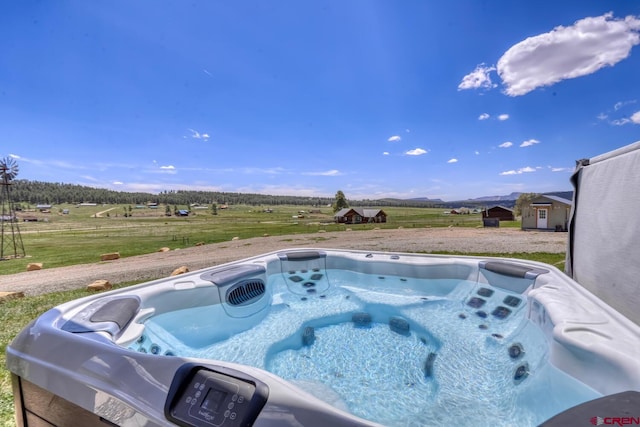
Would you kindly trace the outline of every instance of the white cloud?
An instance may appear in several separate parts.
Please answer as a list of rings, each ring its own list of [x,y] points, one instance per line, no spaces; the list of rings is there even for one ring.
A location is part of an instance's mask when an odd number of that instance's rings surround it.
[[[211,173],[225,175],[236,175],[240,174],[247,175],[271,175],[292,174],[295,172],[279,167],[268,167],[264,168],[252,167],[242,167],[236,168],[230,167],[222,168],[200,167],[181,167],[181,171],[204,173]]]
[[[229,169],[224,169],[222,173],[237,173],[249,175],[263,174],[268,175],[275,175],[286,174],[287,170],[281,167],[268,167],[264,168],[254,167],[242,167],[237,169],[233,168]]]
[[[628,118],[625,117],[625,118],[610,120],[610,124],[617,126],[622,126],[630,123],[635,124],[640,124],[640,110],[632,115]]]
[[[283,184],[281,185],[249,185],[235,188],[233,192],[246,193],[254,193],[272,195],[287,195],[309,197],[328,196],[333,197],[332,193],[328,194],[324,193],[320,188],[310,188],[299,186],[290,186]],[[348,196],[353,197],[350,191]]]
[[[621,126],[632,122],[631,121],[629,118],[624,118],[620,119],[611,120],[610,123],[611,124],[617,126]]]
[[[509,114],[500,114],[498,117],[498,118],[500,121],[504,121],[509,119]]]
[[[416,156],[423,155],[428,153],[428,150],[427,150],[420,148],[415,148],[417,149],[410,150],[404,153],[407,155]]]
[[[20,159],[22,158],[18,155],[14,154],[9,154],[9,158],[10,157],[14,159]]]
[[[309,172],[303,173],[303,175],[314,176],[339,176],[344,174],[337,170],[328,170],[330,171],[313,172]]]
[[[381,153],[386,156],[387,156],[391,153],[385,151],[386,152]]]
[[[482,88],[486,89],[490,89],[496,86],[496,84],[493,84],[490,77],[490,72],[497,69],[494,67],[488,67],[483,64],[479,64],[475,70],[463,77],[462,82],[458,85],[458,90],[475,89]]]
[[[508,49],[497,63],[497,72],[506,87],[505,94],[512,96],[521,96],[540,87],[549,86],[563,80],[591,74],[606,66],[611,66],[628,57],[633,46],[640,44],[640,18],[628,15],[625,19],[615,19],[610,11],[602,16],[584,18],[567,27],[559,26],[549,32],[525,39]]]
[[[146,182],[142,183],[128,183],[117,187],[112,184],[105,184],[99,185],[99,187],[108,188],[115,188],[119,191],[137,192],[141,192],[157,194],[163,191],[173,190],[178,191],[186,189],[196,191],[209,191],[218,192],[225,191],[223,187],[193,183],[177,183],[157,182],[153,183]]]
[[[476,150],[474,153],[476,154],[474,155],[480,155],[480,152]]]
[[[482,113],[478,118],[478,120],[486,120],[490,118],[490,115],[487,113]]]
[[[621,101],[614,104],[613,110],[609,110],[605,112],[601,112],[596,118],[602,121],[606,121],[610,124],[616,126],[622,126],[631,123],[635,123],[637,124],[640,119],[637,116],[633,115],[630,117],[615,118],[610,118],[611,114],[615,115],[620,110],[624,108],[629,105],[635,104],[638,100],[629,100],[627,101]]]
[[[388,140],[390,142],[397,142],[401,141],[402,138],[400,136],[396,135],[389,137]]]
[[[96,170],[94,169],[104,170],[112,165],[97,164],[90,166],[83,162],[79,163],[74,163],[66,161],[62,161],[53,159],[48,159],[42,160],[13,155],[9,156],[15,159],[18,159],[22,162],[31,164],[39,166],[46,168],[55,168],[69,170],[85,170],[89,169]]]
[[[191,138],[198,139],[203,139],[201,140],[207,141],[210,137],[208,133],[201,133],[193,129],[188,129],[191,133]]]
[[[504,175],[502,176],[509,175],[516,175],[524,173],[528,173],[535,172],[537,168],[533,168],[528,166],[524,167],[517,170],[511,170],[503,172],[502,172],[498,175]]]
[[[550,172],[562,172],[573,171],[573,168],[565,167],[550,167],[548,168],[552,171]]]
[[[119,186],[124,184],[122,183],[124,182],[119,181],[115,181],[111,184]]]
[[[454,158],[451,159],[446,162],[449,163],[457,163],[458,161],[458,159]]]
[[[614,111],[617,111],[623,107],[627,105],[634,104],[638,101],[636,100],[628,100],[630,101],[625,101],[617,102],[614,106]]]
[[[500,148],[508,148],[512,146],[513,144],[512,142],[508,141],[505,142],[499,145]]]
[[[164,166],[161,166],[159,167],[159,171],[150,171],[153,173],[160,173],[171,174],[175,174],[177,173],[176,168],[172,165],[168,165]]]
[[[536,144],[540,143],[540,141],[535,139],[530,139],[525,141],[520,144],[520,147],[527,147],[532,146]]]

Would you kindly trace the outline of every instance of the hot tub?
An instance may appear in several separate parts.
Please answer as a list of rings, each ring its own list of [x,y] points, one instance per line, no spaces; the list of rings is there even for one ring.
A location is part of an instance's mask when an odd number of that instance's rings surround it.
[[[53,425],[194,426],[312,426],[537,425],[573,407],[608,396],[640,389],[640,328],[550,265],[518,260],[321,249],[288,249],[73,301],[48,311],[24,330],[7,349],[7,365],[13,375],[18,421],[23,425],[37,425],[44,420]]]

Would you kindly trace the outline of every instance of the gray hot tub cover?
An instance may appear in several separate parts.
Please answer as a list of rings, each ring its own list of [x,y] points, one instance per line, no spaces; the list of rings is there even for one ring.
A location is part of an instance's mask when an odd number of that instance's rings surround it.
[[[565,271],[576,281],[634,322],[640,325],[640,141],[590,159],[579,160],[571,180],[574,187],[574,195],[569,224],[569,238]]]

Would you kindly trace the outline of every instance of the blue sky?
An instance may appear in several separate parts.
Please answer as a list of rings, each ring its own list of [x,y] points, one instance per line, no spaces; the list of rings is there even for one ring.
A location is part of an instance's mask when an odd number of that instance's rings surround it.
[[[594,156],[640,140],[640,2],[636,1],[411,1],[120,1],[23,1],[0,5],[0,157],[13,156],[20,166],[19,179],[71,183],[124,191],[203,190],[309,196],[332,196],[341,189],[349,199],[430,197],[451,200],[514,193],[571,190],[569,179],[577,159]]]

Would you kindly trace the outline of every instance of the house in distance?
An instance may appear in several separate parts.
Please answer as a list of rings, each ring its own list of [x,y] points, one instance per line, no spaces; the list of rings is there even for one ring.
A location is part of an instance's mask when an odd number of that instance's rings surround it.
[[[522,230],[533,229],[556,231],[567,231],[568,224],[572,202],[571,200],[558,196],[550,194],[543,194],[533,199],[528,205],[522,207]]]
[[[379,209],[355,208],[344,208],[335,213],[334,218],[337,223],[352,224],[375,223],[386,223],[387,215],[383,210]]]
[[[500,221],[514,221],[515,219],[513,210],[502,206],[494,206],[487,209],[482,212],[483,219],[494,219]]]

